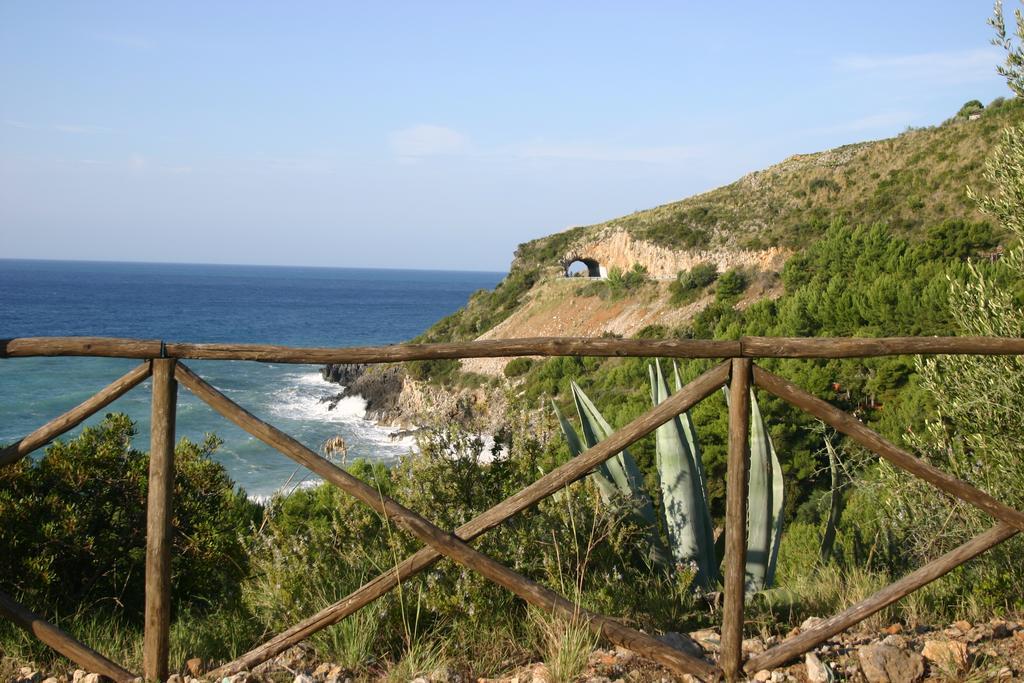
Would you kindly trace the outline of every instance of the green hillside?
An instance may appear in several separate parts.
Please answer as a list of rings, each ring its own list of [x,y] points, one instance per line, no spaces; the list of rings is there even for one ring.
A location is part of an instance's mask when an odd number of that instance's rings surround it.
[[[628,229],[635,237],[675,249],[714,248],[757,248],[806,245],[806,239],[818,236],[822,227],[838,217],[851,224],[883,224],[898,234],[918,235],[924,227],[951,218],[978,219],[977,211],[964,194],[966,185],[987,190],[981,175],[982,163],[1002,129],[1022,120],[1024,106],[1017,100],[997,99],[981,110],[968,109],[941,124],[926,128],[910,129],[894,138],[851,144],[818,153],[798,155],[709,192],[590,226],[576,228],[522,245],[518,254],[526,261],[542,260],[560,252],[560,246],[608,226]],[[980,119],[969,120],[970,112],[980,113]]]
[[[610,227],[625,228],[637,238],[675,249],[759,249],[772,246],[805,247],[822,238],[831,223],[883,226],[888,234],[915,242],[926,241],[954,221],[980,222],[981,216],[965,192],[968,185],[983,193],[990,189],[982,176],[983,164],[1004,128],[1024,121],[1024,105],[1020,100],[999,98],[978,112],[981,118],[969,120],[970,107],[939,125],[907,131],[893,138],[852,144],[819,153],[798,155],[712,191],[594,225],[577,227],[519,245],[509,276],[493,291],[479,291],[463,309],[431,326],[417,341],[467,340],[475,338],[512,314],[535,283],[551,271],[570,246]]]

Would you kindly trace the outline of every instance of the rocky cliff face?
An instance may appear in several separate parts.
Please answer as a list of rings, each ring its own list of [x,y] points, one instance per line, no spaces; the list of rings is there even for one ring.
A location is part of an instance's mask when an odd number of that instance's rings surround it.
[[[647,241],[636,239],[625,229],[609,228],[594,238],[574,244],[565,255],[566,260],[587,259],[595,261],[608,271],[616,267],[625,272],[638,263],[646,268],[649,277],[657,279],[674,279],[680,270],[688,270],[698,263],[709,262],[716,264],[720,273],[732,268],[742,267],[761,272],[779,272],[790,254],[788,250],[778,247],[761,250],[673,250]]]
[[[504,396],[499,392],[486,392],[481,389],[468,389],[454,390],[411,379],[401,365],[332,364],[324,366],[321,372],[324,379],[343,385],[344,389],[328,400],[332,409],[343,397],[361,396],[366,402],[365,418],[383,426],[393,427],[403,430],[416,430],[423,427],[454,423],[465,427],[493,431],[504,412]]]
[[[323,366],[321,373],[325,380],[337,383],[344,387],[342,391],[329,400],[329,409],[333,409],[340,399],[352,396],[361,396],[366,402],[365,418],[382,424],[393,424],[399,414],[398,402],[406,375],[401,367],[396,365],[336,364]]]

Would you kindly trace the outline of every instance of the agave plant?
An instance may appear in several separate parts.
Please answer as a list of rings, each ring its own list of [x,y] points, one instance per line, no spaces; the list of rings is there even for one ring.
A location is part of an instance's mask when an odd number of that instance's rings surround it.
[[[612,456],[591,475],[602,498],[608,504],[625,504],[629,518],[647,531],[647,556],[655,566],[670,572],[677,565],[692,565],[696,567],[695,585],[711,590],[718,581],[721,557],[716,551],[713,524],[707,500],[706,480],[698,438],[689,412],[685,412],[660,426],[656,432],[656,463],[663,503],[656,513],[635,460],[626,449]],[[751,463],[748,510],[747,592],[753,592],[770,587],[773,581],[782,527],[783,483],[780,465],[755,399],[752,394],[750,439]],[[582,429],[582,440],[555,404],[555,410],[573,456],[594,445],[614,431],[574,381],[570,386]],[[660,364],[650,366],[651,400],[656,406],[670,395]],[[660,522],[666,533],[669,548],[664,547],[657,530]],[[674,381],[676,392],[681,387],[678,368],[674,363]]]

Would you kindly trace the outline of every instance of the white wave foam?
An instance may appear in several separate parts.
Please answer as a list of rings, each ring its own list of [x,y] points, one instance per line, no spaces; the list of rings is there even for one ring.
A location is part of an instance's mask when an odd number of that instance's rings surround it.
[[[317,372],[289,373],[282,378],[283,384],[269,392],[268,409],[274,416],[300,422],[336,425],[341,434],[349,443],[350,457],[369,457],[375,460],[392,460],[416,447],[415,438],[409,436],[393,439],[394,430],[382,427],[365,418],[366,402],[361,396],[352,396],[339,399],[332,410],[329,403],[344,387],[325,381]]]

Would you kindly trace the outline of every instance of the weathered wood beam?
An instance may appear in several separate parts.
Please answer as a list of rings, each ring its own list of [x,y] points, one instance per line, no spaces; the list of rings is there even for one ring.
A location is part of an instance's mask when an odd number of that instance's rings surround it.
[[[688,410],[722,386],[728,380],[729,364],[723,363],[696,378],[656,407],[615,432],[611,436],[545,475],[525,488],[477,516],[456,530],[455,534],[463,540],[470,541],[589,473],[598,465],[680,413]],[[249,669],[279,654],[321,630],[336,623],[382,596],[407,579],[424,570],[441,558],[441,554],[428,547],[412,555],[391,569],[368,582],[348,596],[295,625],[212,673],[215,678],[222,678]],[[189,379],[179,365],[182,381],[188,387]]]
[[[809,629],[750,659],[745,666],[746,672],[753,674],[763,669],[772,669],[808,651],[836,634],[853,626],[875,613],[896,602],[917,589],[939,578],[964,563],[1019,533],[1018,529],[1005,523],[1000,523],[990,529],[849,608]]]
[[[39,640],[57,652],[80,666],[87,671],[101,674],[119,683],[131,683],[137,676],[118,665],[18,603],[5,593],[0,592],[0,613],[19,627],[35,636]]]
[[[23,438],[0,451],[0,467],[16,462],[30,453],[70,430],[148,378],[150,374],[150,361],[145,361],[77,406],[48,422]]]
[[[956,354],[991,355],[1024,355],[1024,338],[970,337],[921,337],[858,338],[831,338],[741,337],[742,356],[754,358],[849,358],[902,355],[933,355]]]
[[[691,674],[706,680],[718,679],[718,669],[712,665],[668,646],[654,638],[624,625],[617,621],[581,608],[554,592],[506,567],[408,509],[309,449],[287,434],[252,415],[226,397],[185,367],[179,367],[178,377],[192,392],[233,423],[362,502],[440,553],[514,593],[527,602],[547,611],[560,613],[564,618],[585,620],[595,633],[664,665],[678,674]]]
[[[738,357],[835,358],[931,354],[1024,355],[1024,338],[961,337],[823,338],[744,337],[738,340],[702,340],[696,339],[646,340],[558,337],[486,340],[463,342],[339,348],[303,348],[261,344],[214,343],[206,344],[168,342],[163,348],[160,341],[87,337],[36,337],[0,340],[0,357],[55,356],[93,356],[139,358],[160,358],[162,347],[167,357],[182,359],[248,360],[281,363],[379,363],[421,360],[464,358],[573,355],[603,357],[727,358]]]
[[[743,630],[744,624],[745,572],[747,544],[747,504],[750,460],[749,441],[751,361],[745,357],[731,360],[731,372],[728,441],[725,535],[725,555],[724,596],[720,664],[727,681],[736,681],[741,670]]]
[[[172,359],[158,359],[153,361],[153,375],[147,513],[147,532],[143,660],[144,677],[149,681],[165,681],[168,675],[170,604],[172,494],[174,483],[174,456],[177,384],[174,377],[176,361]]]
[[[1002,503],[988,494],[897,447],[851,415],[804,391],[794,384],[759,367],[754,367],[754,382],[760,387],[824,422],[853,439],[862,446],[884,458],[895,466],[931,484],[943,492],[975,506],[998,519],[1024,532],[1024,513]]]

